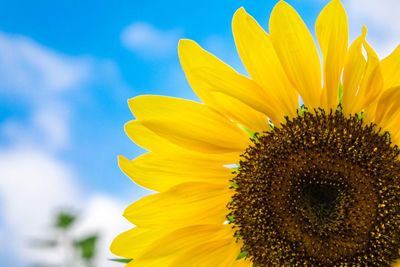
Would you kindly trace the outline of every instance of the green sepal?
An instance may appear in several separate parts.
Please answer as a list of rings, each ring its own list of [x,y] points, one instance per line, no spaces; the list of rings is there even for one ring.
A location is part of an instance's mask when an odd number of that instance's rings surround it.
[[[229,188],[231,189],[235,189],[239,188],[239,186],[236,182],[232,181],[230,181],[229,184]]]
[[[132,261],[132,259],[119,258],[115,258],[113,259],[109,259],[110,261],[122,263],[128,263]]]
[[[235,216],[233,215],[228,215],[227,218],[227,222],[228,220],[229,224],[231,224],[235,222]]]
[[[299,111],[298,109],[298,114],[299,116],[303,116],[307,111],[308,113],[308,109],[303,103],[300,107]]]
[[[238,260],[242,259],[246,257],[247,257],[248,253],[247,251],[241,251],[237,258],[235,259]]]
[[[240,128],[248,134],[250,138],[254,139],[255,137],[255,132],[251,130],[242,124],[238,123],[239,128]]]
[[[363,118],[364,113],[361,111],[357,113],[357,118],[360,122]]]

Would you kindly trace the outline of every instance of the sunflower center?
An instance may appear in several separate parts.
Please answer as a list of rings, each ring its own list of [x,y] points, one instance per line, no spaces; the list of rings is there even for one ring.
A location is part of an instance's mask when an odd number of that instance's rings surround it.
[[[323,225],[333,220],[334,215],[337,208],[339,197],[339,190],[335,186],[322,184],[306,184],[302,189],[300,193],[301,203],[302,201],[304,211],[309,214],[310,217],[316,220],[318,224]]]
[[[243,240],[243,249],[257,266],[390,266],[400,255],[400,174],[399,149],[391,143],[389,134],[381,132],[375,124],[366,125],[358,116],[345,117],[340,110],[328,114],[323,111],[307,112],[292,119],[268,132],[256,134],[252,144],[242,156],[239,169],[233,181],[236,186],[232,202],[228,205],[231,211],[230,216],[237,232],[236,236]]]

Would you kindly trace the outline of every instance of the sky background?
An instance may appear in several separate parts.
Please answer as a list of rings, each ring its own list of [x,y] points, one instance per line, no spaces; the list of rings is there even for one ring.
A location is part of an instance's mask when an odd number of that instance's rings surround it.
[[[28,247],[28,239],[36,237],[44,237],[51,227],[52,216],[59,208],[71,208],[81,216],[74,230],[76,236],[96,232],[101,233],[100,248],[96,265],[102,267],[122,266],[107,260],[112,255],[107,251],[114,235],[130,227],[121,215],[125,206],[149,192],[132,183],[117,167],[117,154],[133,158],[144,151],[131,142],[123,130],[124,123],[133,118],[127,106],[127,99],[142,94],[159,94],[195,99],[180,68],[176,49],[179,38],[193,39],[241,72],[245,73],[236,53],[231,32],[231,18],[236,9],[242,6],[267,29],[269,14],[276,0],[185,1],[181,0],[125,1],[92,1],[64,0],[56,1],[0,0],[0,266],[27,267],[38,261],[58,262],[60,258],[59,252],[45,253]],[[349,16],[351,40],[360,33],[363,23],[369,27],[368,39],[381,57],[387,55],[400,42],[400,2],[396,0],[353,0],[344,2]],[[313,33],[315,19],[327,0],[290,0],[291,4],[297,9]]]

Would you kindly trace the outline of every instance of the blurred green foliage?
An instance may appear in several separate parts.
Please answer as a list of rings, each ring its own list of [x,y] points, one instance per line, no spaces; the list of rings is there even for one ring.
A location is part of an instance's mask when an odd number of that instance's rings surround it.
[[[76,216],[74,214],[62,211],[57,214],[56,217],[55,227],[61,229],[66,230],[70,228],[76,220]]]
[[[79,262],[79,266],[91,267],[95,267],[94,260],[96,256],[98,239],[99,239],[98,234],[93,234],[76,237],[73,233],[73,227],[76,222],[79,219],[77,215],[68,211],[61,211],[55,215],[52,232],[55,236],[40,238],[42,239],[33,239],[31,242],[31,246],[40,249],[52,249],[56,248],[64,254],[59,256],[64,259],[62,259],[61,267],[75,267]],[[37,263],[36,266],[48,266],[44,263]],[[54,252],[49,250],[49,254]]]
[[[98,240],[98,236],[97,235],[93,235],[84,238],[80,240],[75,241],[75,246],[80,252],[81,258],[89,262],[95,257],[97,240]]]

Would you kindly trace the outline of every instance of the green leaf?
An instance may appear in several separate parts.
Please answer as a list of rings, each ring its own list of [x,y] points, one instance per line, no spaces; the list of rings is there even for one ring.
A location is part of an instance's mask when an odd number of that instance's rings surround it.
[[[117,258],[113,259],[110,259],[110,261],[118,262],[123,263],[128,263],[132,261],[132,259]]]
[[[65,230],[69,229],[75,221],[76,220],[76,216],[71,213],[65,212],[60,212],[57,216],[55,226],[60,229]]]
[[[93,235],[88,237],[87,237],[77,241],[75,241],[74,245],[80,252],[82,258],[86,260],[90,260],[90,259],[94,258],[94,257],[96,253],[96,245],[98,238],[98,236],[97,235]]]

